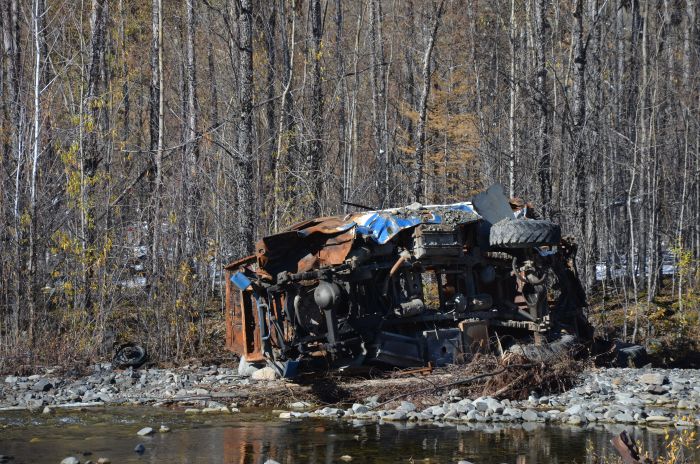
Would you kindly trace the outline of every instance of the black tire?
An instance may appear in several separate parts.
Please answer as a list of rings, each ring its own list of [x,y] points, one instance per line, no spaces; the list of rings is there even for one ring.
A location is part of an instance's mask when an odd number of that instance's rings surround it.
[[[148,358],[147,353],[145,348],[139,345],[132,343],[126,343],[128,344],[121,345],[114,357],[112,363],[115,368],[124,369],[129,367],[138,368],[146,362]]]
[[[560,226],[547,220],[513,219],[509,219],[493,224],[490,230],[489,240],[491,247],[500,248],[528,248],[536,246],[551,245],[557,245],[561,240],[561,230]]]

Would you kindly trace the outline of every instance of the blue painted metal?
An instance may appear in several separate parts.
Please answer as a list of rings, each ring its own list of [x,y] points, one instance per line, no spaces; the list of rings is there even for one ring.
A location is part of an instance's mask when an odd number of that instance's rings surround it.
[[[299,365],[300,365],[299,361],[293,360],[289,360],[283,363],[282,373],[282,377],[291,379],[296,377],[299,372]]]
[[[231,275],[230,279],[233,284],[241,290],[244,291],[251,285],[251,281],[241,272],[236,272],[235,274]]]
[[[458,203],[450,205],[427,206],[416,211],[402,210],[401,217],[395,214],[396,210],[390,210],[371,212],[367,213],[355,218],[353,224],[357,224],[357,233],[371,238],[376,242],[380,244],[384,244],[388,242],[397,234],[403,230],[422,224],[439,224],[443,223],[443,217],[430,209],[433,208],[443,211],[460,211],[473,214],[475,219],[480,217],[473,207],[470,203]]]

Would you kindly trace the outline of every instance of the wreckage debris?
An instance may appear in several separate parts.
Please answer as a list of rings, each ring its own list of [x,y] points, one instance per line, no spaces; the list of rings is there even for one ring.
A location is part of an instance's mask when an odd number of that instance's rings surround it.
[[[538,218],[531,206],[521,201],[508,201],[500,186],[494,186],[467,201],[448,205],[412,205],[405,207],[308,220],[280,233],[262,238],[256,245],[256,254],[226,265],[227,348],[239,354],[245,362],[267,364],[284,377],[293,377],[304,371],[324,370],[330,367],[346,371],[371,366],[414,368],[466,362],[478,353],[489,352],[546,356],[548,351],[538,345],[590,341],[593,331],[582,310],[588,305],[574,266],[576,246],[570,238],[562,238],[559,226]]]

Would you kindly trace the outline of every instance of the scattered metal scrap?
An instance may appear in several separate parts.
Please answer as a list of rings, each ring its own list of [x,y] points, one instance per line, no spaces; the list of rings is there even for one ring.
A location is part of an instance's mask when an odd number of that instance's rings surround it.
[[[241,355],[249,363],[267,363],[289,378],[301,371],[331,367],[345,369],[376,365],[402,368],[443,365],[463,361],[477,351],[488,350],[496,334],[497,342],[504,350],[523,342],[538,344],[559,339],[566,333],[583,340],[592,338],[592,329],[582,312],[587,303],[574,266],[576,246],[570,239],[562,239],[558,224],[538,219],[532,207],[521,200],[507,200],[500,186],[493,186],[470,201],[446,205],[410,205],[406,207],[314,219],[294,225],[286,231],[262,238],[256,245],[256,253],[226,265],[227,348]]]

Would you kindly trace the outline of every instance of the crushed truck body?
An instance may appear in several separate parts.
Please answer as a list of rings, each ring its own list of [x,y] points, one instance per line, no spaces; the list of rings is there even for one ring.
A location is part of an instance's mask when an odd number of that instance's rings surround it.
[[[364,366],[406,367],[437,366],[464,361],[477,351],[510,349],[592,337],[592,329],[584,315],[585,297],[574,266],[576,248],[571,240],[562,239],[559,225],[537,218],[531,206],[517,199],[507,200],[501,186],[495,185],[466,202],[443,205],[421,205],[313,219],[296,225],[281,233],[265,237],[256,244],[256,254],[226,265],[226,346],[250,363],[266,363],[288,378],[309,370],[360,368]]]

